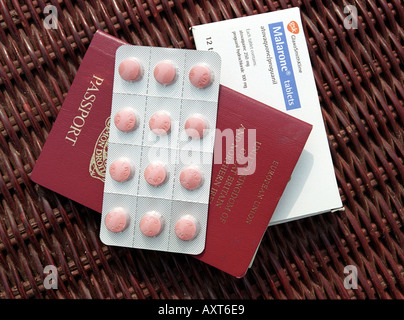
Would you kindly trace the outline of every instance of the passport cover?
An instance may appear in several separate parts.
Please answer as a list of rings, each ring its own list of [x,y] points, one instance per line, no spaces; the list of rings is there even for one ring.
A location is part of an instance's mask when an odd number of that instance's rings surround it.
[[[235,130],[241,128],[245,130],[254,129],[256,135],[255,170],[253,174],[247,175],[238,175],[237,168],[239,164],[213,164],[211,188],[205,250],[202,254],[195,256],[197,259],[216,267],[236,277],[242,277],[246,273],[271,218],[303,150],[312,128],[310,124],[297,119],[224,86],[220,87],[217,124],[217,128],[222,131],[228,128]],[[218,139],[222,138],[216,134],[214,157],[218,152]],[[222,144],[222,155],[225,154],[225,146]]]
[[[203,253],[194,257],[237,277],[241,277],[246,273],[277,204],[283,192],[313,126],[221,85],[219,95],[217,126],[221,133],[229,132],[233,134],[229,142],[220,134],[216,133],[216,137],[211,185],[206,245]],[[98,212],[102,211],[103,188],[106,169],[107,146],[112,96],[114,57],[116,49],[125,42],[99,31],[94,36],[32,173],[30,178],[35,182]],[[239,141],[245,141],[247,164],[238,164],[236,153],[241,151],[237,147]],[[247,175],[239,175],[238,169],[250,164],[255,164]],[[247,139],[254,133],[257,137],[252,149],[248,149]],[[234,155],[228,158],[236,164],[223,162],[228,154]]]
[[[102,208],[102,197],[104,186],[104,179],[106,167],[107,146],[109,126],[109,118],[111,110],[115,52],[118,47],[127,43],[98,30],[94,36],[83,59],[44,146],[31,174],[31,179],[37,183],[96,211],[101,212]]]

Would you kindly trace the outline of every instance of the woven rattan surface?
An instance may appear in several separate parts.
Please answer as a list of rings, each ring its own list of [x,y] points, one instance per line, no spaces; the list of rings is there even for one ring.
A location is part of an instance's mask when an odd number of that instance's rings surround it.
[[[401,0],[342,1],[338,0],[264,1],[253,0],[235,1],[195,1],[183,0],[161,1],[122,0],[98,1],[42,1],[0,0],[0,298],[162,298],[321,299],[404,298],[404,185],[403,103],[404,97],[403,69],[404,55],[404,8]],[[106,246],[99,241],[100,215],[88,209],[33,183],[29,176],[95,31],[100,29],[132,44],[185,48],[195,48],[189,26],[282,9],[294,6],[301,7],[302,18],[340,193],[345,208],[344,212],[328,213],[271,227],[266,232],[251,270],[241,279],[234,278],[189,256]],[[58,12],[58,29],[44,29],[44,7],[48,4],[56,5]],[[44,268],[47,264],[56,266],[59,278],[57,291],[44,287]],[[357,29],[344,29],[344,6],[353,4],[359,13]],[[358,289],[345,289],[343,268],[353,264],[358,270]]]

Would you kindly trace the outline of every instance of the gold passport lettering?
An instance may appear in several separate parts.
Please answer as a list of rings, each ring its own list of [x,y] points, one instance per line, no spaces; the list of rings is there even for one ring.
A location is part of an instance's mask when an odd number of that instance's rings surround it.
[[[91,80],[90,84],[85,93],[78,109],[80,113],[74,117],[71,125],[65,137],[65,141],[74,146],[75,145],[83,127],[84,127],[86,120],[85,120],[88,116],[91,110],[96,99],[95,93],[99,91],[99,87],[103,84],[104,79],[103,79],[94,75]]]
[[[236,181],[232,190],[226,203],[223,207],[223,210],[220,217],[220,221],[224,224],[226,223],[228,218],[237,199],[243,185],[247,177],[247,175],[238,175],[238,178],[236,179],[233,178],[232,181]],[[235,167],[230,171],[235,175],[236,175],[236,173],[237,167]]]
[[[259,191],[251,209],[250,210],[246,218],[245,223],[250,224],[251,224],[260,206],[262,200],[263,200],[265,193],[268,188],[277,169],[279,165],[278,161],[274,160],[271,164]]]
[[[241,123],[240,129],[236,131],[236,134],[229,149],[226,146],[226,161],[223,162],[215,178],[212,180],[210,194],[210,202],[215,204],[213,206],[220,208],[222,212],[218,219],[225,225],[233,208],[236,204],[237,199],[246,180],[248,175],[240,174],[240,168],[239,163],[234,163],[235,153],[237,154],[236,158],[240,160],[240,156],[237,152],[244,155],[246,153],[246,149],[244,148],[237,150],[236,146],[238,142],[244,138],[244,131],[245,127]],[[251,158],[255,159],[256,155],[262,144],[262,143],[256,140],[252,147],[249,147],[249,155],[243,159],[244,163]]]
[[[89,172],[90,176],[103,182],[105,181],[105,177],[107,160],[108,144],[108,140],[110,124],[110,117],[108,117],[105,123],[105,127],[99,135],[95,144],[89,167]]]
[[[230,170],[230,175],[227,177],[226,182],[223,186],[215,205],[223,209],[222,213],[220,217],[220,221],[224,224],[226,223],[233,208],[241,191],[241,189],[248,175],[240,174],[240,167],[234,165]],[[253,149],[254,153],[253,157],[255,157],[257,152],[260,148],[263,143],[256,141]],[[225,199],[224,199],[227,195],[229,196],[224,206],[223,204]],[[232,186],[231,192],[229,191]],[[215,189],[215,194],[217,191]]]

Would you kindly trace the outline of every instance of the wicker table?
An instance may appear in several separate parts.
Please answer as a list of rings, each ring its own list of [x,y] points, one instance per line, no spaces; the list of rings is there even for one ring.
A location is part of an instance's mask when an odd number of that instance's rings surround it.
[[[351,1],[358,13],[357,29],[344,27],[346,2],[337,0],[227,1],[195,1],[183,0],[161,1],[120,0],[112,1],[34,1],[0,0],[0,9],[0,292],[0,298],[149,298],[322,299],[403,298],[404,294],[404,186],[403,102],[404,98],[403,68],[404,56],[404,7],[400,0]],[[266,232],[252,268],[244,278],[236,279],[189,256],[106,246],[98,238],[100,215],[31,182],[30,174],[95,31],[101,29],[132,44],[185,48],[195,48],[189,26],[281,9],[293,6],[300,6],[306,36],[337,178],[345,211],[325,214],[271,227]],[[44,28],[44,9],[47,4],[55,5],[58,12],[58,29]],[[58,290],[48,289],[44,282],[44,268],[47,264],[57,266]],[[349,290],[344,287],[346,265],[356,266],[358,273],[358,288]]]

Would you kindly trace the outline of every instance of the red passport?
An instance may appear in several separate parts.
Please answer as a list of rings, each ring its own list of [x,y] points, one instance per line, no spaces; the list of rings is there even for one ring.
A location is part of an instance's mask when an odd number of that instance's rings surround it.
[[[94,36],[89,46],[67,95],[41,153],[31,174],[31,180],[47,188],[71,199],[101,213],[105,173],[106,169],[107,146],[109,127],[109,118],[111,110],[115,52],[118,47],[126,43],[101,31],[97,31]]]
[[[237,170],[241,165],[225,163],[213,165],[205,250],[197,258],[234,276],[241,277],[246,273],[274,211],[298,160],[313,126],[223,86],[220,88],[217,127],[222,132],[227,128],[234,130],[242,128],[244,132],[253,129],[256,135],[255,150],[249,150],[246,155],[255,156],[255,170],[253,174],[247,175],[239,175]],[[216,136],[214,155],[215,161],[221,137]],[[236,146],[237,134],[235,134],[234,150],[233,154],[237,154]],[[221,155],[225,153],[223,145]]]
[[[303,149],[311,130],[311,125],[245,96],[226,87],[220,86],[217,125],[219,132],[216,136],[210,198],[206,245],[203,253],[195,257],[236,277],[241,277],[246,273],[271,217]],[[31,178],[34,182],[101,213],[107,153],[115,50],[125,42],[97,30],[88,49],[39,158],[31,174]]]

